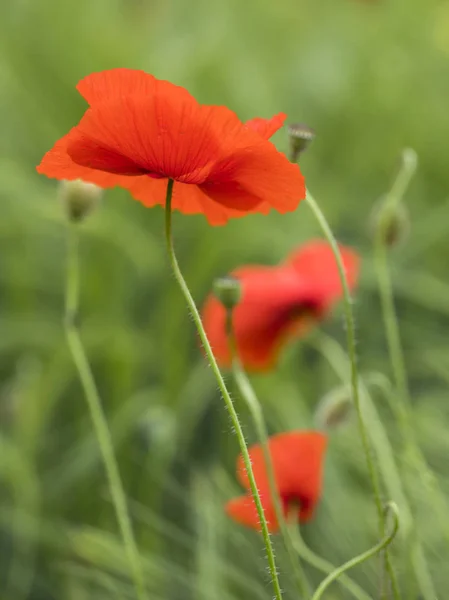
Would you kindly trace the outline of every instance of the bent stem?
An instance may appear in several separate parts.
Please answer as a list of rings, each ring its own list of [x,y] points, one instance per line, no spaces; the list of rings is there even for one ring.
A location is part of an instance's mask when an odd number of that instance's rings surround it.
[[[246,403],[252,417],[259,441],[260,441],[267,473],[270,493],[273,503],[276,517],[295,576],[298,588],[303,597],[310,597],[310,585],[300,563],[297,559],[296,552],[290,537],[282,506],[268,443],[268,434],[260,403],[238,357],[237,349],[232,320],[233,313],[232,309],[228,309],[226,315],[226,330],[231,359],[233,377],[240,395]]]
[[[436,594],[432,581],[429,568],[420,541],[417,536],[416,526],[410,505],[406,496],[396,462],[392,446],[376,408],[375,403],[363,381],[360,381],[360,389],[364,404],[365,414],[370,425],[369,433],[377,458],[382,477],[389,496],[397,502],[400,508],[401,522],[401,531],[406,541],[410,546],[410,556],[413,572],[424,600],[435,600]],[[318,339],[313,345],[323,356],[341,380],[345,381],[349,360],[345,352],[335,340],[321,333]]]
[[[416,470],[427,493],[428,498],[432,501],[441,523],[446,524],[447,505],[435,477],[417,443],[410,416],[412,402],[407,378],[407,374],[403,349],[401,341],[399,321],[395,305],[393,288],[388,259],[388,246],[386,242],[386,232],[390,215],[400,203],[406,191],[417,166],[417,159],[415,154],[411,149],[403,151],[402,166],[397,177],[385,199],[380,209],[379,226],[375,240],[374,259],[378,282],[384,326],[386,334],[389,356],[396,389],[396,394],[392,396],[392,405],[404,442],[406,457],[405,465],[410,465]],[[444,525],[445,538],[449,539],[448,527]]]
[[[238,416],[217,363],[202,323],[200,315],[193,298],[181,272],[174,250],[172,235],[172,210],[171,205],[174,181],[169,178],[167,187],[165,205],[165,230],[168,255],[174,275],[183,294],[193,319],[202,343],[209,363],[216,379],[231,419],[233,427],[236,433],[249,481],[252,495],[257,509],[268,560],[269,568],[276,599],[282,600],[282,595],[275,560],[274,552],[260,496],[257,487],[246,442]]]
[[[143,572],[140,557],[133,533],[124,490],[120,475],[110,432],[90,366],[79,334],[77,325],[79,294],[79,272],[78,237],[75,224],[69,224],[67,243],[67,266],[65,300],[65,328],[68,345],[84,391],[102,457],[109,485],[111,496],[128,561],[138,600],[146,600],[146,596]]]
[[[303,559],[316,569],[327,575],[331,574],[337,569],[334,565],[325,559],[314,553],[306,544],[302,537],[299,523],[297,517],[297,507],[294,508],[289,515],[289,521],[291,525],[290,529],[292,533],[292,542],[295,550]],[[357,600],[372,600],[371,596],[365,592],[362,588],[347,575],[342,574],[339,580],[340,585],[344,587]]]
[[[400,401],[393,404],[394,410],[405,441],[408,446],[414,446],[413,433],[408,415],[408,410],[411,404],[404,358],[400,337],[399,326],[395,306],[391,279],[388,266],[388,247],[385,239],[389,223],[389,218],[401,201],[406,191],[416,169],[417,163],[416,155],[411,151],[404,153],[402,166],[392,187],[385,199],[380,209],[379,220],[379,225],[374,242],[374,256],[383,316],[391,365]]]
[[[355,325],[352,306],[352,300],[340,252],[335,238],[324,215],[312,195],[307,189],[306,201],[314,214],[324,234],[330,245],[336,261],[342,285],[349,361],[350,361],[352,395],[357,417],[359,432],[365,456],[369,476],[372,486],[379,520],[380,534],[383,539],[385,533],[385,516],[382,501],[380,483],[373,459],[366,426],[364,421],[359,390],[359,380],[357,364],[355,333]],[[388,572],[395,599],[400,598],[396,577],[387,551],[385,551],[385,567]],[[381,581],[381,598],[387,598],[386,585]]]
[[[397,506],[392,502],[388,503],[384,512],[386,516],[391,513],[394,519],[392,531],[387,535],[377,544],[369,550],[350,560],[338,568],[322,581],[313,596],[311,600],[320,600],[325,592],[332,583],[350,569],[362,563],[383,550],[392,542],[399,528],[399,518]]]

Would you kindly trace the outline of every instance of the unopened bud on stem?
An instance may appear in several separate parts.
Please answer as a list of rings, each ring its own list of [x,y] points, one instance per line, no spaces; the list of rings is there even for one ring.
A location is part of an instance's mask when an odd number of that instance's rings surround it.
[[[378,235],[382,235],[382,242],[389,247],[393,247],[404,241],[410,230],[410,221],[407,208],[402,201],[393,206],[386,206],[382,197],[379,202],[375,204],[370,217],[370,231],[373,238],[376,239]]]
[[[214,294],[220,301],[227,310],[233,310],[240,302],[242,294],[241,283],[237,278],[230,276],[218,278],[213,282],[213,288]]]
[[[401,167],[413,173],[416,169],[418,164],[418,156],[416,152],[411,148],[405,148],[401,155]]]
[[[322,429],[327,430],[339,428],[347,424],[350,420],[353,409],[353,403],[350,390],[347,386],[342,386],[328,392],[321,400],[318,405],[315,415],[315,421],[318,427]]]
[[[59,195],[64,206],[68,219],[73,222],[78,222],[83,220],[88,214],[94,210],[99,203],[103,192],[101,188],[91,183],[88,183],[81,180],[67,181],[63,180],[60,184]]]
[[[304,124],[292,124],[288,126],[288,131],[290,142],[290,160],[293,162],[297,162],[300,154],[306,150],[310,143],[315,137],[315,133],[313,129]]]

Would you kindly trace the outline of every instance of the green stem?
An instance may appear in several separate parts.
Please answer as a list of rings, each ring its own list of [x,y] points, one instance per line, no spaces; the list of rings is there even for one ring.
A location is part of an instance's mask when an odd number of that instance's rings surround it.
[[[411,429],[408,414],[411,402],[407,379],[405,364],[400,338],[398,322],[395,307],[391,280],[388,267],[388,247],[385,240],[391,214],[400,203],[407,189],[416,168],[416,156],[412,154],[404,154],[402,167],[390,191],[386,196],[383,204],[380,209],[379,220],[379,225],[375,239],[375,263],[382,307],[382,311],[388,346],[395,382],[401,401],[395,404],[395,411],[405,439],[409,441],[413,439],[413,433]]]
[[[252,495],[257,509],[267,554],[270,573],[276,599],[282,600],[282,595],[275,560],[274,552],[260,496],[257,487],[246,442],[240,422],[232,400],[217,363],[202,323],[200,315],[193,298],[181,272],[174,250],[172,235],[172,210],[171,203],[174,182],[170,178],[168,181],[165,204],[165,230],[168,255],[174,275],[183,294],[193,319],[205,351],[207,358],[217,382],[231,419],[233,427],[236,433],[249,481]]]
[[[260,441],[267,473],[270,492],[274,507],[276,517],[292,567],[300,594],[303,598],[310,597],[311,589],[305,573],[298,559],[289,534],[276,481],[273,463],[268,442],[269,437],[260,403],[243,368],[238,356],[232,321],[232,310],[227,310],[226,323],[226,329],[232,364],[232,374],[237,387],[251,414],[259,441]]]
[[[65,327],[68,344],[85,394],[108,480],[112,500],[127,556],[138,600],[145,600],[146,596],[144,580],[140,557],[133,533],[124,490],[120,475],[110,432],[90,366],[78,331],[77,325],[79,294],[79,273],[78,236],[75,225],[69,224],[68,239],[67,273],[65,303]]]
[[[350,560],[338,568],[321,582],[311,600],[320,600],[325,592],[332,583],[347,571],[352,568],[359,565],[383,550],[392,542],[399,528],[399,521],[398,510],[396,506],[393,502],[387,503],[386,512],[391,512],[393,516],[394,520],[392,531],[387,535],[377,544],[369,550]]]
[[[446,525],[447,505],[434,474],[431,470],[415,439],[415,435],[410,416],[412,407],[411,395],[408,383],[404,354],[400,334],[399,319],[396,311],[392,281],[389,268],[388,249],[385,232],[389,222],[389,213],[393,211],[401,201],[416,169],[417,161],[416,156],[412,150],[406,150],[403,154],[402,167],[380,210],[379,226],[375,240],[375,250],[374,257],[382,309],[382,313],[391,365],[397,394],[393,398],[392,406],[403,438],[406,457],[405,464],[410,465],[416,470],[427,493],[427,497],[433,502],[435,512],[439,515],[439,520],[444,528],[446,538],[449,539],[449,532]]]
[[[297,522],[297,510],[294,511],[291,528],[294,548],[301,558],[307,562],[316,569],[321,572],[328,575],[332,574],[336,569],[334,565],[325,559],[314,553],[306,544],[301,535],[300,527]],[[355,582],[348,576],[343,574],[339,579],[339,583],[357,600],[372,600],[371,596],[367,593]]]
[[[412,403],[400,333],[399,321],[395,305],[393,288],[388,259],[388,248],[386,232],[391,218],[404,196],[417,167],[417,157],[413,150],[404,150],[401,168],[380,209],[379,224],[374,243],[374,259],[378,282],[382,313],[392,371],[397,394],[392,395],[392,405],[404,443],[405,457],[404,464],[406,469],[415,470],[426,492],[426,496],[433,504],[435,512],[447,538],[449,534],[446,524],[447,505],[435,477],[417,443],[411,420]],[[428,600],[435,597],[434,587],[416,531],[411,532],[412,539],[410,544],[411,558],[414,570],[424,597]]]
[[[351,385],[354,405],[356,410],[359,432],[365,455],[369,477],[372,485],[379,520],[381,537],[385,536],[385,517],[382,502],[380,483],[373,459],[366,426],[364,421],[359,390],[359,381],[356,352],[355,327],[352,305],[352,301],[341,255],[335,238],[324,215],[311,194],[307,190],[306,199],[332,249],[337,265],[342,285],[348,349],[351,373]],[[394,571],[387,550],[385,556],[385,566],[390,578],[395,598],[400,598]],[[387,592],[382,580],[381,598],[387,598]]]
[[[402,485],[393,450],[388,437],[377,410],[376,405],[367,388],[364,381],[360,379],[359,386],[365,417],[369,424],[369,434],[374,452],[378,460],[379,470],[388,494],[399,506],[401,518],[401,531],[406,533],[413,527],[412,516]],[[328,362],[342,382],[346,383],[346,375],[349,363],[349,359],[343,348],[330,336],[320,333],[312,342],[312,346],[316,348]]]
[[[306,562],[318,570],[326,574],[332,573],[335,569],[334,565],[316,554],[308,547],[301,536],[299,527],[296,522],[297,516],[297,510],[295,506],[293,527],[288,528],[282,507],[278,489],[276,483],[274,469],[268,444],[268,435],[263,416],[260,403],[238,356],[237,346],[232,321],[233,310],[227,310],[226,328],[232,363],[232,372],[239,392],[245,401],[252,416],[261,445],[266,466],[271,496],[274,504],[275,512],[289,557],[297,577],[298,587],[303,594],[305,589],[310,596],[309,584],[305,578],[305,573],[296,559],[297,554]],[[349,576],[343,575],[338,582],[349,591],[356,600],[371,600],[370,596],[356,583]]]
[[[417,167],[418,162],[416,152],[412,149],[408,148],[403,151],[401,158],[401,167],[395,180],[383,203],[383,209],[380,215],[380,220],[382,224],[383,234],[385,232],[389,222],[387,219],[383,220],[385,216],[385,211],[391,212],[392,215],[397,208],[405,194]]]
[[[397,502],[400,508],[401,522],[401,531],[407,543],[410,547],[412,568],[424,600],[435,600],[436,594],[433,587],[429,568],[423,553],[422,546],[417,536],[416,527],[411,509],[405,493],[395,459],[394,452],[382,422],[377,411],[376,406],[362,380],[360,384],[366,418],[370,424],[369,432],[378,461],[383,480],[389,496]],[[340,378],[345,381],[348,359],[344,351],[335,340],[321,333],[316,347],[323,355]]]

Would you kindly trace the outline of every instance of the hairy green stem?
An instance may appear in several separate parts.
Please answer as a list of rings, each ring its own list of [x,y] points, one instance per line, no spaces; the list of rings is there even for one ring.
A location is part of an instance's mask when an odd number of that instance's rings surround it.
[[[433,503],[434,509],[444,530],[445,536],[449,541],[449,532],[446,524],[447,504],[442,494],[437,481],[416,441],[413,427],[411,421],[411,409],[412,403],[400,333],[399,321],[395,305],[392,281],[389,268],[388,253],[388,246],[386,242],[386,232],[389,216],[401,202],[417,166],[417,159],[415,153],[409,149],[403,152],[402,161],[402,166],[393,185],[380,209],[379,226],[375,240],[375,251],[374,255],[385,331],[396,392],[393,396],[392,406],[403,438],[406,457],[405,464],[410,466],[416,471],[427,494],[428,499]]]
[[[413,514],[403,487],[400,475],[395,461],[394,452],[382,422],[378,414],[375,404],[362,380],[360,386],[366,418],[370,424],[369,433],[378,461],[380,471],[389,496],[397,502],[400,508],[401,531],[406,541],[410,546],[412,569],[424,600],[436,600],[436,594],[433,586],[429,568],[422,549],[422,545],[418,539]],[[340,378],[344,381],[349,360],[343,349],[335,340],[321,333],[316,347],[323,355]]]
[[[355,326],[352,305],[352,300],[341,255],[336,240],[324,215],[312,195],[307,190],[306,199],[332,249],[337,265],[342,285],[349,361],[350,361],[352,395],[357,417],[359,432],[365,456],[369,476],[372,485],[379,521],[381,538],[385,536],[385,516],[382,502],[381,489],[378,475],[372,455],[368,434],[363,415],[359,390],[359,380],[357,364],[355,333]],[[395,598],[399,600],[400,596],[395,575],[387,550],[385,550],[385,567],[388,572]],[[386,587],[382,582],[381,599],[387,599]]]
[[[67,244],[68,245],[65,302],[65,328],[68,345],[84,391],[105,468],[112,500],[130,567],[130,571],[135,587],[137,598],[141,600],[146,600],[144,577],[140,557],[134,536],[123,487],[115,454],[110,431],[90,366],[77,328],[79,293],[79,274],[78,233],[74,224],[69,224]]]
[[[305,573],[298,559],[289,534],[276,481],[273,463],[268,442],[268,434],[260,403],[238,357],[237,346],[234,334],[232,319],[233,310],[228,308],[226,318],[226,330],[231,357],[232,369],[232,374],[238,390],[250,411],[262,450],[267,473],[270,492],[274,507],[276,517],[292,567],[295,577],[298,589],[303,598],[310,597],[311,589]]]
[[[413,433],[408,415],[411,402],[404,359],[401,342],[397,316],[394,303],[394,298],[391,279],[388,266],[388,246],[386,242],[386,233],[389,226],[389,218],[401,201],[415,172],[417,163],[416,155],[411,150],[403,154],[402,166],[394,183],[380,208],[379,223],[375,238],[375,262],[385,330],[392,369],[400,401],[396,402],[393,406],[406,443],[413,445]]]
[[[402,155],[401,167],[395,180],[380,209],[378,227],[374,242],[374,260],[378,283],[382,311],[382,315],[386,336],[389,356],[396,390],[396,394],[392,394],[392,407],[403,439],[405,455],[404,465],[406,469],[416,472],[427,493],[427,497],[432,503],[447,539],[449,539],[449,532],[446,524],[447,504],[442,494],[437,481],[416,441],[411,419],[412,403],[400,333],[399,321],[395,305],[393,286],[389,267],[387,235],[390,219],[401,202],[405,194],[417,167],[417,157],[413,150],[407,148]],[[411,551],[413,567],[425,599],[433,599],[435,593],[433,583],[427,567],[422,548],[417,539],[417,532],[412,530]]]
[[[389,502],[386,507],[385,513],[391,513],[394,519],[392,531],[387,535],[377,544],[369,550],[350,560],[338,568],[322,581],[318,587],[311,600],[320,600],[325,592],[332,583],[350,569],[361,564],[386,548],[393,540],[399,528],[399,521],[398,510],[396,506],[393,502]]]
[[[289,520],[293,546],[299,556],[313,567],[324,574],[329,575],[335,571],[336,567],[328,561],[315,553],[310,549],[302,538],[300,526],[297,519],[297,507],[294,507],[289,515]],[[344,574],[339,578],[339,584],[343,587],[357,600],[372,600],[371,596],[366,592],[348,576]]]
[[[174,181],[170,179],[167,186],[165,205],[165,230],[168,255],[174,275],[186,301],[199,335],[210,366],[216,379],[231,419],[233,427],[236,433],[248,478],[252,495],[257,509],[266,550],[270,573],[276,599],[281,600],[282,596],[276,565],[273,546],[271,540],[260,496],[257,487],[246,442],[240,422],[232,400],[215,358],[202,323],[201,317],[185,280],[180,269],[174,250],[172,235],[172,197]]]

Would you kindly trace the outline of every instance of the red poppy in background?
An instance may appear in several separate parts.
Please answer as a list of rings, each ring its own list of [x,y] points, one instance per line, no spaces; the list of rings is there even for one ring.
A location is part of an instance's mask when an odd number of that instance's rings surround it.
[[[321,495],[323,462],[328,439],[325,434],[314,431],[296,431],[275,435],[269,439],[269,449],[272,460],[276,483],[286,517],[289,510],[296,505],[298,509],[298,518],[300,522],[305,522],[311,519]],[[237,463],[237,476],[240,482],[249,492],[245,495],[229,501],[226,505],[226,512],[236,521],[251,528],[260,529],[259,520],[256,507],[251,495],[249,481],[242,457],[240,456]],[[276,532],[279,527],[271,497],[265,463],[261,446],[255,445],[249,449],[253,470],[270,532]]]
[[[326,317],[333,306],[342,297],[342,288],[335,259],[328,243],[316,239],[304,245],[290,255],[283,264],[273,267],[255,265],[239,268],[230,274],[241,282],[242,297],[233,314],[234,330],[239,357],[244,367],[249,370],[267,370],[273,367],[283,346],[292,338],[302,335],[315,324]],[[226,309],[212,293],[207,299],[202,311],[203,323],[217,361],[224,366],[230,366],[230,354],[225,328]],[[355,286],[359,268],[359,256],[350,248],[339,246],[350,288]]]
[[[173,208],[187,214],[203,213],[212,225],[222,225],[230,218],[258,212],[267,213],[272,207],[282,213],[292,211],[305,196],[305,183],[298,166],[289,162],[268,139],[284,123],[285,115],[281,113],[269,120],[255,119],[245,124],[227,107],[201,105],[184,89],[139,70],[114,69],[89,75],[78,84],[77,89],[90,105],[80,122],[45,155],[37,171],[49,177],[64,180],[81,179],[104,188],[119,186],[128,189],[134,197],[146,206],[164,204],[168,178],[175,180],[172,203]]]

